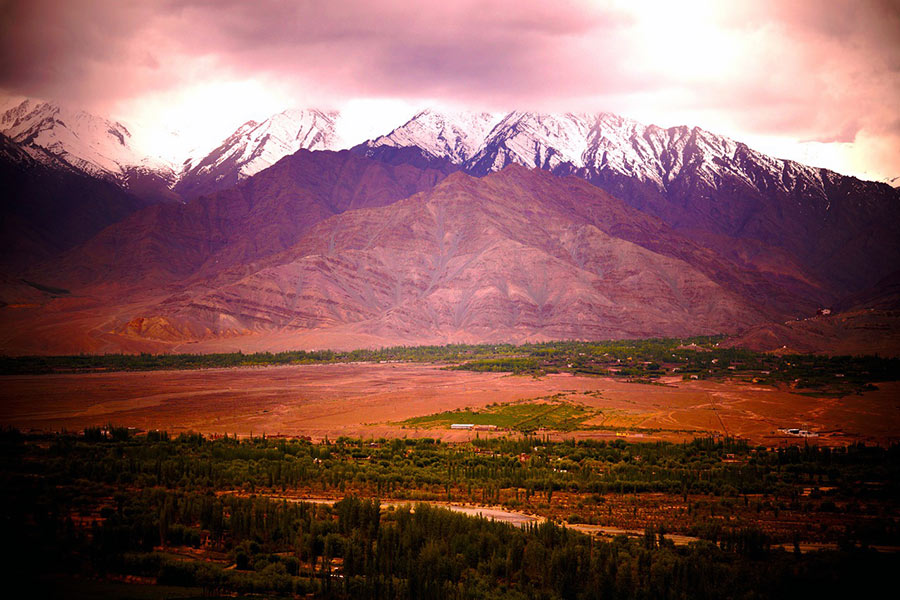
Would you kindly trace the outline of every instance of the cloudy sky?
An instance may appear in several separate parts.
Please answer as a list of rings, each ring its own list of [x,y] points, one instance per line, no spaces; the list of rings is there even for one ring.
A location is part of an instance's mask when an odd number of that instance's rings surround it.
[[[447,0],[438,1],[328,0],[167,0],[136,2],[125,0],[0,0],[0,91],[7,95],[45,98],[108,115],[159,133],[154,143],[162,143],[168,130],[179,129],[186,145],[214,144],[250,117],[259,120],[288,107],[336,108],[345,111],[344,136],[357,141],[395,126],[422,106],[478,110],[609,111],[661,126],[695,125],[742,140],[765,152],[873,179],[900,176],[900,0],[607,1]]]

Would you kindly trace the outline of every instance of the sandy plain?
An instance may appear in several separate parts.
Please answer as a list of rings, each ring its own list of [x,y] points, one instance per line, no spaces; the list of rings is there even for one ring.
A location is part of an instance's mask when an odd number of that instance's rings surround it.
[[[607,378],[563,374],[540,377],[444,370],[435,364],[339,364],[176,371],[122,372],[0,377],[0,425],[40,431],[79,430],[87,426],[117,425],[177,432],[194,431],[210,434],[308,436],[315,440],[340,436],[379,437],[433,437],[460,442],[485,432],[401,428],[399,421],[463,407],[480,408],[492,403],[518,401],[563,394],[564,401],[580,403],[601,411],[576,432],[548,433],[551,437],[644,440],[681,440],[710,435],[738,436],[768,446],[793,443],[844,444],[856,442],[887,443],[900,439],[900,383],[880,383],[878,391],[838,398],[819,398],[737,381],[682,381],[672,378],[663,385],[634,384]],[[779,428],[804,427],[820,434],[807,440],[779,433]]]

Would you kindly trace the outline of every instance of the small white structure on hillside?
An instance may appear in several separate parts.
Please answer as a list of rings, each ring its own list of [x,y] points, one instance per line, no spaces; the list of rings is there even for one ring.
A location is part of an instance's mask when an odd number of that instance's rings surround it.
[[[778,430],[784,434],[802,437],[817,437],[820,435],[818,433],[809,430],[797,428],[783,428]]]

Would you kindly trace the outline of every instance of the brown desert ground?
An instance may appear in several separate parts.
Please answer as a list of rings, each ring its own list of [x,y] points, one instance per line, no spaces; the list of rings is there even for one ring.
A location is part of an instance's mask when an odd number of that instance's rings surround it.
[[[900,382],[879,384],[879,390],[840,398],[819,398],[737,381],[683,381],[671,378],[662,385],[628,383],[607,378],[563,374],[540,377],[444,370],[433,364],[338,364],[197,370],[18,376],[0,377],[0,424],[25,430],[58,431],[110,424],[173,432],[194,431],[209,434],[308,436],[315,439],[345,435],[365,438],[426,436],[457,442],[490,432],[454,431],[445,428],[411,429],[398,424],[407,419],[466,407],[477,409],[490,404],[535,399],[563,393],[563,399],[601,411],[572,432],[546,432],[553,437],[610,439],[621,435],[633,440],[681,440],[712,435],[737,436],[758,444],[810,443],[838,445],[856,442],[887,443],[900,440]],[[778,428],[807,428],[819,434],[816,438],[799,438],[779,433]]]

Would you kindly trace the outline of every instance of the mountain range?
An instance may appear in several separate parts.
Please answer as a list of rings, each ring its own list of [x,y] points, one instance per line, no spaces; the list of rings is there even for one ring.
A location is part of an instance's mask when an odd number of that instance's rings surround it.
[[[671,226],[729,256],[761,270],[777,271],[796,263],[839,296],[875,283],[885,274],[864,257],[873,253],[895,262],[900,255],[900,225],[889,216],[896,214],[899,194],[889,186],[860,180],[786,160],[771,158],[743,144],[698,128],[678,127],[666,129],[642,124],[607,113],[551,115],[513,112],[503,118],[465,160],[455,162],[462,170],[479,177],[513,163],[546,170],[558,175],[574,175],[587,180],[642,211],[658,216]],[[365,144],[355,149],[375,158],[389,159],[418,147],[423,156],[452,160],[449,154],[435,156],[432,151],[453,127],[430,128],[421,114],[386,137]],[[462,141],[452,140],[450,146],[464,145]]]
[[[4,204],[5,247],[0,293],[3,352],[144,351],[348,347],[396,344],[667,336],[707,333],[743,334],[750,340],[779,341],[780,324],[807,317],[824,305],[866,310],[865,300],[890,287],[900,255],[900,190],[764,155],[741,143],[697,128],[646,126],[612,114],[450,113],[423,110],[397,129],[347,150],[337,151],[336,112],[288,110],[261,123],[247,122],[205,156],[188,158],[179,167],[135,153],[125,125],[27,100],[2,115],[4,181],[16,182],[16,200]],[[878,312],[899,308],[882,293]]]

